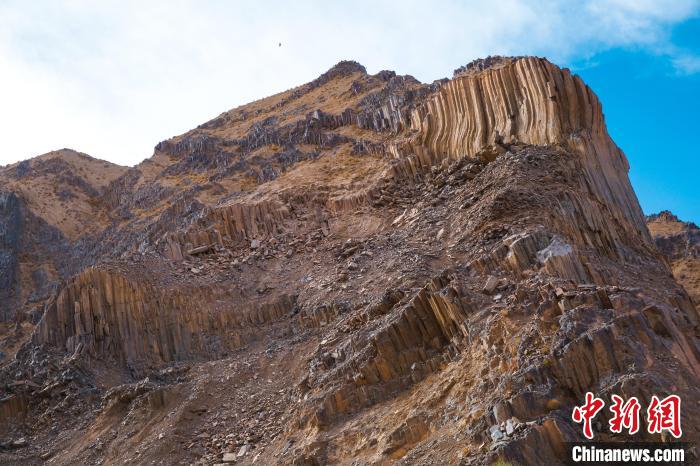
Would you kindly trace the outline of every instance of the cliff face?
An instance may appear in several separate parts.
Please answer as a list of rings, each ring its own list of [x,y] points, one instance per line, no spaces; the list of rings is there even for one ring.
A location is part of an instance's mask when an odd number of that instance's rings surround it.
[[[453,159],[476,154],[490,146],[501,147],[515,142],[541,146],[561,144],[569,147],[582,162],[586,182],[590,184],[592,193],[610,208],[620,214],[648,241],[643,224],[643,216],[627,176],[629,166],[625,156],[608,136],[600,103],[595,95],[579,78],[543,59],[529,57],[517,59],[504,59],[477,73],[466,71],[458,74],[411,114],[411,128],[418,132],[410,149],[418,153],[427,151],[437,156],[444,156]]]
[[[243,464],[489,464],[499,459],[519,464],[558,464],[565,456],[564,442],[582,439],[580,427],[571,421],[571,411],[589,390],[609,401],[611,393],[643,400],[672,391],[684,398],[684,441],[699,437],[700,347],[697,310],[656,250],[627,177],[627,160],[607,134],[599,101],[579,78],[541,58],[489,58],[456,70],[454,78],[426,85],[386,70],[371,76],[356,62],[342,62],[311,83],[229,111],[185,134],[157,144],[153,157],[130,170],[114,168],[93,191],[77,182],[102,223],[78,237],[54,222],[71,253],[52,260],[75,269],[43,304],[42,318],[33,332],[21,297],[11,309],[24,323],[12,338],[27,341],[2,368],[3,391],[0,430],[7,436],[31,438],[30,447],[7,444],[6,460],[30,462],[51,457],[56,464],[238,461]],[[6,257],[16,257],[13,235],[5,234]],[[20,224],[5,213],[0,224],[8,231]],[[97,180],[94,170],[86,168],[82,180]],[[597,429],[600,440],[614,440],[609,431]],[[642,432],[635,438],[656,441],[661,437]],[[3,213],[17,211],[5,200]],[[62,434],[45,428],[59,424]],[[45,260],[30,252],[34,264]]]

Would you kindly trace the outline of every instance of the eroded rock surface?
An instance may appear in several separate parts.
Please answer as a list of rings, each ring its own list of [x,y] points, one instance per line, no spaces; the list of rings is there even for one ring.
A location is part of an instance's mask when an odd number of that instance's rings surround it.
[[[46,221],[59,235],[46,243],[66,245],[66,256],[54,256],[56,286],[31,309],[18,286],[34,289],[47,277],[36,271],[48,259],[31,252],[35,284],[22,277],[8,279],[17,301],[3,314],[15,319],[4,340],[7,356],[0,371],[1,462],[66,464],[490,464],[500,460],[516,464],[560,464],[565,458],[564,442],[582,440],[581,428],[571,420],[571,411],[589,390],[609,401],[611,394],[642,399],[674,393],[682,396],[684,441],[697,441],[700,416],[700,333],[697,310],[686,290],[676,282],[657,247],[675,257],[686,257],[671,240],[654,243],[628,178],[627,159],[607,134],[599,100],[579,78],[539,57],[488,57],[456,70],[453,79],[427,84],[386,70],[371,76],[356,62],[342,62],[311,83],[231,110],[187,133],[157,145],[153,157],[130,169],[113,168],[97,182],[95,163],[70,155],[67,164],[29,162],[3,168],[0,175],[33,179],[33,189],[68,183],[76,200],[88,199],[97,224],[77,235],[72,222]],[[0,200],[2,231],[28,233],[15,227],[13,193]],[[0,244],[5,270],[17,270],[16,235],[6,234]],[[41,220],[41,206],[29,201],[26,212]],[[616,440],[606,429],[595,428],[600,440]],[[71,177],[77,159],[85,163],[81,176]],[[636,439],[669,440],[643,432]],[[675,236],[693,237],[690,226]]]

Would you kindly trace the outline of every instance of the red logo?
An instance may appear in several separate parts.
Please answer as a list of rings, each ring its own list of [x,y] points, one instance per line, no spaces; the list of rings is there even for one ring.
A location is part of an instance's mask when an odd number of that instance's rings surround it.
[[[651,434],[667,431],[677,438],[682,436],[680,415],[681,399],[676,395],[671,395],[661,400],[654,394],[647,409],[647,431]],[[632,397],[625,402],[623,398],[617,395],[611,395],[612,403],[609,409],[614,414],[608,423],[611,433],[621,433],[625,428],[630,435],[636,434],[640,428],[639,414],[642,406],[636,397]],[[577,423],[583,423],[583,433],[586,438],[593,439],[592,421],[605,405],[603,400],[595,397],[592,392],[587,392],[585,396],[585,403],[581,406],[576,406],[572,413],[572,420]]]
[[[617,395],[612,395],[613,404],[610,408],[614,415],[609,421],[610,431],[614,433],[621,433],[623,428],[627,428],[630,435],[637,433],[639,430],[639,419],[640,403],[636,397],[631,397],[627,402],[623,404],[623,399]]]
[[[680,412],[681,400],[679,396],[675,395],[671,395],[660,401],[658,397],[654,395],[651,399],[651,402],[647,410],[648,428],[648,433],[660,433],[665,430],[669,431],[675,438],[680,438],[682,434],[680,422]]]
[[[573,420],[578,423],[583,422],[583,432],[585,437],[592,440],[594,436],[592,430],[592,420],[603,407],[605,404],[603,400],[595,397],[592,392],[586,392],[586,402],[583,406],[574,408],[572,415]]]

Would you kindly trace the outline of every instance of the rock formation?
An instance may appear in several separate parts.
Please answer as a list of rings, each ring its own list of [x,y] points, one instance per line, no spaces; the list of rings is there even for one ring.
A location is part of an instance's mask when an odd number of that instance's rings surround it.
[[[15,193],[3,192],[0,196],[0,301],[0,316],[3,320],[7,320],[16,305],[17,299],[15,295],[19,290],[15,285],[18,265],[18,253],[21,230],[21,217],[19,200]]]
[[[697,228],[662,215],[647,219],[655,245],[627,176],[628,160],[607,134],[600,101],[578,77],[544,59],[489,57],[456,70],[452,79],[427,84],[386,70],[371,76],[356,62],[342,62],[310,83],[229,111],[185,134],[157,144],[152,158],[125,170],[68,150],[0,169],[0,178],[10,180],[0,196],[0,260],[4,329],[0,375],[0,462],[70,464],[495,464],[561,464],[566,458],[565,443],[584,439],[570,413],[589,391],[609,401],[614,394],[648,403],[652,395],[679,394],[683,400],[683,441],[697,441],[700,435],[700,326],[691,295],[697,291],[677,262],[696,259]],[[50,191],[72,208],[50,213],[38,194]],[[598,417],[597,439],[614,441],[622,438],[604,429],[610,414]],[[641,430],[635,440],[670,440]],[[79,222],[88,213],[94,220],[89,227]]]
[[[669,211],[663,211],[658,214],[647,216],[647,225],[655,241],[657,247],[670,262],[672,272],[677,281],[684,286],[697,306],[700,306],[700,229],[693,222],[683,222]]]

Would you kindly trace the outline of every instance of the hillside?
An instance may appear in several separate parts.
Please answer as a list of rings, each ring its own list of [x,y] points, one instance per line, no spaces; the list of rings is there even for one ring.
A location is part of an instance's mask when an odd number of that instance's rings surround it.
[[[653,237],[658,248],[669,260],[673,274],[678,283],[682,284],[696,304],[696,306],[700,306],[700,229],[694,223],[681,221],[669,211],[664,211],[647,217],[647,225]]]
[[[600,101],[580,78],[540,57],[488,57],[457,69],[452,78],[425,84],[387,70],[371,75],[357,62],[341,62],[309,84],[230,110],[186,133],[156,144],[153,156],[133,168],[122,168],[65,150],[2,169],[0,263],[7,298],[1,314],[5,335],[0,345],[0,463],[7,464],[458,464],[560,464],[566,457],[565,443],[584,439],[570,412],[590,391],[603,398],[637,396],[645,406],[653,395],[679,394],[683,400],[683,441],[696,442],[700,437],[700,349],[697,307],[670,271],[659,236],[685,235],[689,229],[647,223],[628,178],[628,159],[608,136]],[[660,441],[669,437],[640,430],[634,439]],[[596,439],[613,441],[621,437],[599,427]]]
[[[0,230],[3,234],[0,240],[0,321],[11,320],[16,313],[21,317],[26,313],[39,314],[37,307],[60,282],[80,270],[80,247],[76,247],[76,243],[105,229],[112,221],[109,209],[102,197],[109,184],[124,174],[126,169],[69,149],[61,149],[19,163],[0,167]]]

